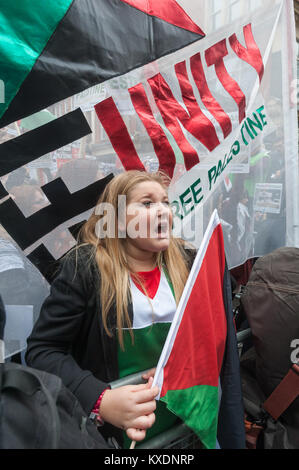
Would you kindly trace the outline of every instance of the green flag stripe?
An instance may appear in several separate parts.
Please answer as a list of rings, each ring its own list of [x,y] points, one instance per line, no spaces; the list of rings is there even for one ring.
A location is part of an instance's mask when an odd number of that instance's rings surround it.
[[[4,93],[0,97],[0,117],[2,116],[15,96],[60,22],[69,8],[73,0],[58,0],[52,1],[30,0],[14,1],[0,0],[0,77],[1,83]]]
[[[121,350],[120,345],[118,349],[119,373],[121,378],[135,373],[141,371],[155,367],[158,362],[162,348],[168,333],[170,327],[170,323],[155,323],[147,327],[133,330],[134,337],[134,341],[133,345],[128,329],[123,331],[124,337],[124,351]]]
[[[167,405],[167,408],[183,420],[185,424],[197,434],[204,446],[209,449],[215,449],[216,445],[217,432],[218,412],[219,407],[218,398],[218,387],[214,387],[206,385],[200,385],[181,390],[174,390],[168,391],[166,395],[160,399]]]

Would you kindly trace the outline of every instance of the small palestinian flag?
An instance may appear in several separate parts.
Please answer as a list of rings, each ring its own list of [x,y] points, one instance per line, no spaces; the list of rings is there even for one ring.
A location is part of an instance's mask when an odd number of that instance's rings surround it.
[[[153,385],[157,384],[160,389],[160,399],[167,404],[167,408],[183,420],[199,437],[205,448],[216,448],[217,434],[218,429],[218,441],[221,447],[232,448],[243,448],[245,443],[239,365],[236,338],[232,318],[232,311],[230,301],[231,295],[226,266],[222,230],[217,210],[213,214],[196,257],[168,335],[157,367]]]

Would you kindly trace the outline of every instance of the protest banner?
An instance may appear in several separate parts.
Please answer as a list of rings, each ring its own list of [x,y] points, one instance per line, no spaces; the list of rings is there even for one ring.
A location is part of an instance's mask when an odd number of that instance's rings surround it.
[[[116,0],[63,0],[34,5],[27,0],[16,8],[8,3],[0,14],[9,28],[1,30],[0,58],[4,72],[0,78],[5,86],[5,102],[0,104],[0,224],[2,236],[18,246],[20,258],[26,258],[36,277],[39,270],[44,278],[50,280],[49,266],[77,243],[74,237],[78,227],[89,216],[101,191],[113,175],[131,169],[165,172],[170,177],[169,193],[174,215],[174,233],[199,247],[213,209],[217,209],[222,224],[228,268],[240,265],[250,258],[263,255],[280,246],[299,246],[298,165],[296,46],[293,4],[290,0],[224,0],[177,0],[152,1]],[[279,203],[274,211],[265,211],[256,224],[255,191],[259,184],[280,184]],[[25,201],[14,188],[28,184],[28,179],[36,192]],[[4,296],[7,304],[11,295],[7,275],[2,271]],[[12,51],[16,31],[23,31],[22,42]],[[33,297],[25,303],[38,306],[43,299]],[[32,115],[36,116],[29,127],[20,125]],[[42,120],[46,110],[51,113],[51,119]]]

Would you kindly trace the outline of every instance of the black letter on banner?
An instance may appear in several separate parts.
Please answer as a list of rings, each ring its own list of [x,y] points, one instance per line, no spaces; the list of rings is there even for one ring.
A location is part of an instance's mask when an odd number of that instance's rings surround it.
[[[68,227],[69,232],[70,232],[73,237],[73,238],[77,240],[79,235],[79,232],[83,225],[86,221],[87,220],[84,220],[70,227]],[[81,241],[79,240],[78,240],[79,242]]]
[[[4,198],[4,197],[8,196],[8,194],[2,183],[0,181],[0,199]]]
[[[51,283],[55,275],[58,271],[59,267],[59,260],[55,260],[55,259],[43,244],[41,244],[27,256],[29,261],[36,266],[36,267],[41,273],[49,283]]]
[[[6,142],[0,145],[0,177],[44,155],[84,137],[92,132],[86,119],[80,108],[22,135]]]
[[[51,205],[43,208],[27,218],[23,214],[11,198],[0,204],[0,223],[16,242],[23,250],[27,248],[60,225],[74,217],[94,207],[101,193],[113,177],[113,173],[106,177],[72,194],[71,194],[61,178],[56,179],[41,188],[47,197]]]
[[[45,244],[41,244],[27,256],[29,260],[41,273],[50,284],[59,270],[60,263],[60,259],[56,260],[55,259],[44,245]],[[86,221],[86,219],[68,228],[69,231],[73,237],[73,238],[77,240],[79,231],[83,225]]]
[[[61,258],[55,261],[55,259],[44,245],[45,244],[41,244],[27,256],[29,260],[41,273],[50,284],[59,270],[60,262]],[[69,231],[73,237],[73,238],[77,240],[79,231],[83,225],[87,221],[85,220],[67,228]]]

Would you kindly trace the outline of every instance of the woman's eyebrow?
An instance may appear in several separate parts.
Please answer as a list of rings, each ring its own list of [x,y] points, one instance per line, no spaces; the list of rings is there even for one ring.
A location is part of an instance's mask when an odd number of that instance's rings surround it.
[[[146,193],[141,196],[140,195],[141,200],[143,198],[152,198],[156,196],[156,194],[154,193]],[[168,197],[169,196],[165,195],[164,194],[163,199],[168,199]]]
[[[146,193],[144,194],[143,194],[139,197],[143,198],[146,197],[150,197],[154,196],[154,193]]]

